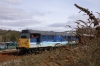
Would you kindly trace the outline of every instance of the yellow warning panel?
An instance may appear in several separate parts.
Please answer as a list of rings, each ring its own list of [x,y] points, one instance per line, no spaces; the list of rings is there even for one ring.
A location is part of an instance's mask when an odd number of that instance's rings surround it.
[[[19,47],[30,48],[30,39],[28,38],[19,38]]]

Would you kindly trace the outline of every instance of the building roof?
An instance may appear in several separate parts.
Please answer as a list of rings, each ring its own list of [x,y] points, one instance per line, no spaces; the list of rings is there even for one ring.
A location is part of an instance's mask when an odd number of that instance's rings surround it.
[[[33,30],[27,29],[29,30],[22,30],[22,33],[26,32],[31,33],[38,33],[44,35],[59,35],[66,36],[64,35],[72,36],[70,35],[75,36],[75,33],[65,32],[60,32],[48,31],[43,31],[37,30]]]

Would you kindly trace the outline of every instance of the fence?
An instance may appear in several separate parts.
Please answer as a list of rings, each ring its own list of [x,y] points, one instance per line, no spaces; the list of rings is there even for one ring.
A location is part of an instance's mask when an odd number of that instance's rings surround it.
[[[18,43],[16,42],[8,42],[4,43],[6,44],[6,49],[16,49],[17,46],[18,48]]]

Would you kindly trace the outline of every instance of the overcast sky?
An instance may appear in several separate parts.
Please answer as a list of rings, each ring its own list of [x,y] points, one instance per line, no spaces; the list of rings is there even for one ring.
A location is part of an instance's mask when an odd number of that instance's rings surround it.
[[[86,16],[82,16],[82,15],[83,14],[78,12],[81,11],[74,6],[75,3],[83,7],[87,8],[92,11],[95,12],[100,12],[100,0],[0,0],[0,29],[12,30],[16,30],[21,31],[23,29],[27,29],[40,30],[57,31],[63,31],[72,30],[68,27],[65,26],[68,25],[69,25],[73,27],[74,29],[76,26],[76,24],[74,22],[79,19],[81,19],[86,20],[87,18]]]

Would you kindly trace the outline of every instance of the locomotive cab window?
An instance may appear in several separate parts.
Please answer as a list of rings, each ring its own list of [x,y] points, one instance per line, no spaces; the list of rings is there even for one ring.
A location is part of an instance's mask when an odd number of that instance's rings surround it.
[[[29,34],[23,33],[19,36],[22,38],[29,38]]]
[[[26,35],[21,35],[21,38],[27,38]]]

